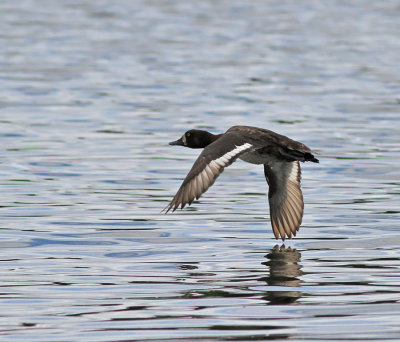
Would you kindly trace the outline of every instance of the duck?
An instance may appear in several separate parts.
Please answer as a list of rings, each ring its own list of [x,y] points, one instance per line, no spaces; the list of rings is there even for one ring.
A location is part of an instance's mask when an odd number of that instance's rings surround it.
[[[195,149],[203,149],[175,195],[168,205],[164,209],[165,213],[190,205],[211,187],[220,174],[229,166],[238,159],[253,164],[262,164],[264,168],[264,174],[269,187],[268,194],[270,213],[270,220],[275,239],[291,239],[299,230],[303,218],[304,206],[303,195],[301,189],[301,173],[300,162],[308,162],[319,163],[312,150],[304,144],[267,129],[248,126],[232,126],[225,133],[214,134],[204,130],[192,129],[185,132],[178,140],[170,142],[169,145],[185,147]]]

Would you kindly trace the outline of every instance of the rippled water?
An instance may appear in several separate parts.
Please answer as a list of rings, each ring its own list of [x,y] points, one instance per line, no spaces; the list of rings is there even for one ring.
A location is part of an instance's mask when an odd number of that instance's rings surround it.
[[[1,229],[0,332],[3,340],[95,341],[162,340],[184,341],[249,340],[316,340],[400,340],[400,179],[398,170],[400,154],[399,20],[400,8],[398,1],[305,2],[281,1],[248,2],[243,0],[190,2],[182,1],[36,1],[0,2],[0,142]],[[188,209],[168,215],[159,213],[175,193],[199,152],[167,145],[189,128],[204,128],[218,133],[238,123],[268,128],[306,143],[319,153],[320,164],[303,165],[304,221],[298,236],[284,245],[273,239],[262,167],[239,162],[229,167],[208,192]]]

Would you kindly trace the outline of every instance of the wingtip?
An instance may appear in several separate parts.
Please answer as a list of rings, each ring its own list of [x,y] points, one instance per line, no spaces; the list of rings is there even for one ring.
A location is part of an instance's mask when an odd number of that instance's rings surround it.
[[[172,203],[170,203],[160,211],[162,212],[160,213],[168,214],[169,211],[170,213],[171,209],[173,213],[176,209],[177,208],[172,208],[174,207],[170,204]]]

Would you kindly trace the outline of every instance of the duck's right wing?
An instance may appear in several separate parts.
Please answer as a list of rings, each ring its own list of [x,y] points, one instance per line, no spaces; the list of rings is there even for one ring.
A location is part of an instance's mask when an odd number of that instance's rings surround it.
[[[269,191],[268,195],[270,208],[270,217],[273,230],[276,240],[280,236],[284,242],[286,236],[290,239],[295,236],[300,227],[302,221],[304,206],[302,191],[300,187],[301,177],[301,169],[298,161],[289,162],[287,161],[281,161],[263,165],[266,179],[269,185]]]
[[[232,164],[240,155],[249,151],[253,148],[253,145],[245,141],[240,135],[233,133],[225,133],[223,136],[205,148],[195,162],[172,201],[163,209],[167,212],[171,210],[175,211],[179,206],[182,210],[186,204],[191,204],[194,200],[199,198],[215,181],[218,176],[223,172],[224,168]]]

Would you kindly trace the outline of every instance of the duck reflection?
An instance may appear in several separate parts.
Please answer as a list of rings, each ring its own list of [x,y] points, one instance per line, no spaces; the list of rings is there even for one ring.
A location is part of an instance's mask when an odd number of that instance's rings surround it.
[[[300,286],[302,282],[299,278],[302,274],[300,262],[301,254],[295,249],[290,248],[292,247],[287,248],[283,244],[280,248],[277,244],[271,251],[271,252],[264,257],[270,260],[261,264],[268,266],[270,270],[269,276],[261,280],[266,281],[269,286],[274,287],[280,287],[266,292],[264,299],[268,300],[269,304],[291,304],[297,301],[302,296],[302,292],[291,289],[285,292],[281,287],[290,287],[292,288]]]

